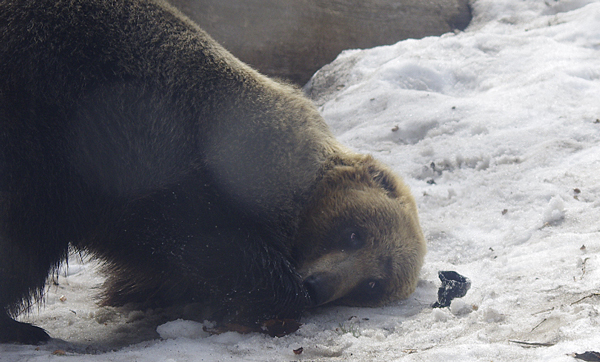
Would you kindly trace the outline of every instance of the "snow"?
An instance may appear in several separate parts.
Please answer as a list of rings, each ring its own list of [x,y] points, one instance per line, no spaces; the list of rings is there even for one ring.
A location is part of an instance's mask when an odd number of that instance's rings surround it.
[[[600,259],[600,0],[473,0],[474,20],[465,32],[413,40],[367,50],[348,50],[319,72],[307,88],[339,140],[360,152],[369,153],[391,166],[409,184],[417,200],[422,226],[428,240],[428,251],[417,290],[409,299],[381,308],[328,307],[307,312],[299,332],[280,338],[231,332],[212,336],[202,330],[211,324],[180,320],[169,321],[162,311],[131,311],[95,306],[93,297],[101,280],[94,263],[71,258],[68,270],[59,277],[59,286],[49,286],[45,305],[22,318],[49,330],[55,339],[43,346],[0,345],[0,361],[53,361],[75,356],[78,361],[440,361],[576,361],[571,355],[600,348]],[[471,279],[471,288],[464,298],[454,300],[449,308],[432,309],[440,283],[437,272],[451,269]],[[302,346],[302,354],[293,353]]]

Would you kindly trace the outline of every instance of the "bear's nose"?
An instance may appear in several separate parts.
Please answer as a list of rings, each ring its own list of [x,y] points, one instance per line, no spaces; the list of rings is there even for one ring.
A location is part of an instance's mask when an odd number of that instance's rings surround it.
[[[308,293],[309,294],[312,306],[318,306],[326,303],[332,300],[335,293],[335,287],[331,277],[329,277],[324,273],[309,275],[304,281],[304,286]]]

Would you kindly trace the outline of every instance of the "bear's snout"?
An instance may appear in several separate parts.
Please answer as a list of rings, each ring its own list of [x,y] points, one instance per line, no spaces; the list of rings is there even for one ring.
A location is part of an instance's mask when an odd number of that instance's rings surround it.
[[[319,273],[308,276],[304,281],[304,286],[307,291],[309,295],[312,306],[318,306],[326,303],[332,300],[335,294],[336,289],[332,278],[327,275],[327,273]]]

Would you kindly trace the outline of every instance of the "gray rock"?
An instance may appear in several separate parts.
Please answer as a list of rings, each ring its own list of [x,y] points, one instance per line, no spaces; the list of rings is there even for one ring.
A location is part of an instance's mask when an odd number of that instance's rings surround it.
[[[463,30],[472,18],[468,0],[233,0],[168,0],[196,22],[216,40],[236,56],[265,74],[289,80],[301,85],[305,84],[318,69],[332,61],[343,49],[369,48],[381,45],[392,44],[404,39],[438,35],[458,29]]]

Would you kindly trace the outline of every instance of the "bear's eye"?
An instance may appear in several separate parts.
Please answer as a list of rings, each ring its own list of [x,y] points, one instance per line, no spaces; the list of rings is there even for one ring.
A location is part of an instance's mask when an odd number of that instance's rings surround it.
[[[352,228],[348,228],[343,231],[341,241],[341,246],[343,249],[356,250],[362,248],[364,245],[364,240],[358,232],[358,231]]]

